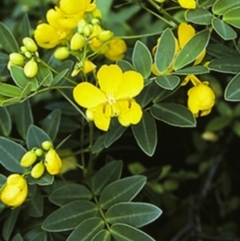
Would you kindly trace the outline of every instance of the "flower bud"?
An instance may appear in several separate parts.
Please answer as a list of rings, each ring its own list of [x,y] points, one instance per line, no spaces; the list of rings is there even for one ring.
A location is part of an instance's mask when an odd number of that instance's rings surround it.
[[[26,47],[28,51],[32,52],[36,52],[38,48],[36,44],[32,38],[26,37],[22,39],[24,40],[22,41],[24,46]]]
[[[31,78],[35,77],[38,72],[38,66],[36,62],[35,63],[34,59],[32,59],[28,61],[24,67],[24,73],[26,77]]]
[[[99,19],[95,18],[94,17],[91,21],[92,25],[100,24],[100,23]]]
[[[85,44],[85,38],[81,35],[79,33],[75,33],[71,39],[70,42],[70,48],[73,50],[79,50],[83,48]]]
[[[37,147],[34,151],[37,156],[39,157],[43,155],[43,153],[42,149],[38,148]]]
[[[31,176],[36,179],[40,178],[44,173],[45,167],[43,163],[41,162],[37,163],[32,169],[31,172]]]
[[[18,53],[11,53],[9,56],[11,64],[19,66],[23,66],[24,65],[24,61],[25,59],[23,55]]]
[[[60,173],[61,165],[62,167],[62,162],[59,156],[55,150],[51,148],[47,153],[45,157],[44,164],[49,174],[54,175],[58,174]]]
[[[87,37],[89,37],[91,35],[93,28],[91,24],[89,24],[83,28],[83,35]]]
[[[26,180],[20,175],[18,174],[11,174],[7,179],[7,181],[2,190],[0,194],[0,198],[3,203],[9,206],[16,207],[20,206],[25,200],[27,196],[28,192],[28,188]]]
[[[25,51],[27,52],[24,52],[25,57],[29,59],[32,57],[32,53],[29,51]]]
[[[47,151],[51,148],[52,148],[52,143],[49,141],[46,141],[42,142],[42,148]]]
[[[32,165],[37,159],[37,156],[35,152],[31,150],[31,151],[26,152],[21,159],[20,164],[20,165],[24,167],[28,167]]]
[[[88,25],[87,24],[87,23],[85,19],[81,19],[78,23],[78,27],[83,28]]]
[[[100,41],[105,42],[111,39],[113,35],[113,32],[112,32],[108,30],[104,30],[106,31],[101,31],[98,35],[97,37]]]
[[[24,53],[28,51],[26,47],[27,46],[21,46],[20,49],[22,53]]]
[[[93,64],[93,62],[87,59],[84,61],[83,68],[83,73],[86,74],[90,72],[91,72],[96,69],[96,66],[97,65]]]
[[[93,13],[91,13],[93,18],[96,18],[100,20],[102,19],[102,13],[100,9],[96,9],[91,12]]]
[[[59,49],[58,47],[54,53],[54,57],[59,60],[63,60],[69,57],[70,53],[67,47],[59,47]]]

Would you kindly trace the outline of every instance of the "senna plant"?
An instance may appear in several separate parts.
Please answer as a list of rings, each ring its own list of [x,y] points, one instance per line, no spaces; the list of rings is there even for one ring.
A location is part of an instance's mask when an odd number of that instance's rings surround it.
[[[154,157],[159,139],[164,137],[158,135],[158,128],[162,124],[174,127],[197,129],[197,122],[202,118],[209,117],[202,139],[195,135],[195,142],[202,143],[206,141],[217,142],[227,127],[233,133],[240,137],[239,104],[231,106],[226,102],[238,102],[240,98],[240,53],[238,37],[240,26],[240,1],[224,0],[148,0],[144,1],[66,0],[42,1],[42,5],[25,1],[17,1],[16,9],[21,13],[20,21],[13,21],[15,26],[11,25],[4,17],[0,23],[0,62],[0,162],[1,166],[0,185],[1,240],[12,241],[64,240],[71,241],[153,241],[158,236],[143,227],[157,220],[165,209],[157,200],[163,193],[177,190],[179,186],[178,178],[189,180],[199,178],[210,166],[199,168],[199,173],[185,172],[171,176],[171,164],[163,165],[159,168],[146,168],[141,160],[126,165],[128,150],[140,152],[149,157]],[[113,149],[125,154],[122,161],[114,156]],[[129,146],[124,145],[124,138],[133,138],[135,142]],[[36,9],[44,10],[44,16],[36,13]],[[28,12],[24,14],[22,6],[27,7]],[[221,75],[221,81],[216,77]],[[199,234],[198,229],[193,232]]]

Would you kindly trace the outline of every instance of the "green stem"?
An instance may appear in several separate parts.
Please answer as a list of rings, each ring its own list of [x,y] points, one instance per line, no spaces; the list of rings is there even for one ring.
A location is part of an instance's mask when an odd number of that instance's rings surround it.
[[[126,36],[115,36],[115,38],[128,39],[133,39],[147,37],[161,34],[164,30],[162,30],[160,31],[151,33],[143,34],[136,35]]]

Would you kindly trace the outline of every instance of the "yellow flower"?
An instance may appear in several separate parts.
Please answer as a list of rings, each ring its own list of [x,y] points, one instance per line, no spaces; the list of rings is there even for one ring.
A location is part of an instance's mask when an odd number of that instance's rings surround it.
[[[44,164],[49,174],[54,175],[58,174],[60,173],[61,165],[62,167],[62,162],[59,156],[56,151],[52,148],[47,152],[47,153],[45,157]]]
[[[73,170],[77,169],[77,159],[75,155],[73,155],[72,151],[69,149],[66,149],[58,151],[58,153],[61,158],[62,162],[62,166],[60,172],[60,174],[63,174],[71,170]]]
[[[215,102],[215,95],[212,89],[208,86],[208,82],[206,81],[202,82],[198,80],[195,76],[192,75],[193,82],[195,86],[188,90],[188,107],[191,112],[197,117],[198,117],[200,111],[200,116],[204,116],[209,114]]]
[[[11,174],[7,179],[7,181],[0,193],[0,198],[3,203],[9,206],[16,207],[20,206],[25,200],[27,196],[28,192],[28,188],[26,180],[20,175],[18,174]]]
[[[113,39],[108,42],[108,49],[105,53],[105,57],[110,60],[112,61],[116,61],[124,58],[125,53],[127,50],[127,46],[124,40],[120,39]]]
[[[99,70],[97,74],[98,82],[100,89],[93,85],[89,83],[85,82],[79,84],[74,88],[73,92],[73,96],[76,102],[81,106],[88,109],[86,113],[89,119],[94,121],[95,125],[100,129],[106,131],[109,129],[110,122],[112,117],[118,117],[119,122],[123,125],[127,126],[131,124],[137,124],[141,119],[142,115],[142,111],[140,105],[132,98],[139,94],[143,88],[144,84],[143,78],[140,73],[133,71],[127,71],[123,73],[120,67],[116,65],[103,65]]]
[[[195,9],[196,7],[196,0],[178,0],[179,3],[182,8],[189,9]]]

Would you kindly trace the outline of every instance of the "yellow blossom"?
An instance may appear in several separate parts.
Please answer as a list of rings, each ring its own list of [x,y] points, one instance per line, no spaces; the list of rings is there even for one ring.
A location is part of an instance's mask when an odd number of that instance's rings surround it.
[[[50,148],[45,157],[44,164],[49,174],[54,175],[59,174],[61,169],[62,163],[62,162],[57,152],[52,148]]]
[[[21,175],[17,174],[11,174],[7,179],[7,181],[5,185],[3,187],[0,194],[0,198],[3,203],[9,206],[13,207],[17,207],[21,205],[25,200],[27,196],[28,192],[28,188],[26,180]]]
[[[124,40],[120,39],[111,39],[108,43],[108,50],[104,53],[106,58],[113,61],[116,61],[124,58],[125,53],[127,50],[127,46]]]
[[[178,0],[179,3],[182,8],[189,9],[195,9],[196,7],[196,0]]]
[[[132,98],[139,94],[143,88],[144,84],[143,78],[140,73],[133,71],[127,71],[123,73],[120,67],[116,65],[103,65],[97,73],[97,78],[100,89],[93,85],[87,82],[80,83],[74,88],[73,92],[73,96],[76,102],[81,106],[88,109],[86,113],[89,118],[94,121],[95,125],[100,129],[106,131],[109,129],[110,122],[112,117],[118,117],[119,121],[122,125],[127,126],[131,124],[137,124],[141,120],[142,116],[142,111],[140,105]]]
[[[83,73],[86,74],[91,72],[95,70],[96,69],[96,65],[91,61],[87,59],[84,61],[83,68]]]

